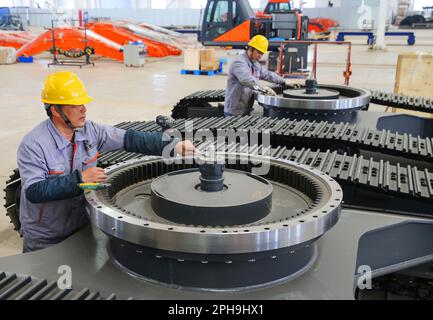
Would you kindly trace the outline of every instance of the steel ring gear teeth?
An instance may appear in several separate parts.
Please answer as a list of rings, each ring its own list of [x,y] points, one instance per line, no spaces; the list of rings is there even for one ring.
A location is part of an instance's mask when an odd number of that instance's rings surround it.
[[[371,94],[369,91],[362,89],[344,86],[334,85],[318,85],[317,88],[318,92],[322,91],[326,92],[328,91],[338,93],[338,98],[323,98],[319,99],[315,94],[300,94],[298,90],[290,90],[282,92],[279,96],[274,97],[261,94],[257,94],[257,100],[259,104],[266,108],[274,108],[285,112],[305,114],[337,114],[346,113],[362,109],[369,105]],[[290,92],[294,92],[294,96],[288,97]]]
[[[262,176],[273,185],[272,207],[268,215],[254,222],[243,225],[218,226],[188,225],[173,222],[160,217],[152,208],[150,190],[153,179],[175,171],[196,168],[198,164],[165,164],[162,158],[144,158],[121,163],[106,169],[111,187],[105,190],[86,192],[91,221],[110,237],[110,250],[116,264],[129,273],[171,286],[189,287],[208,290],[238,290],[253,287],[270,285],[297,276],[308,269],[314,262],[317,252],[314,242],[337,223],[340,214],[342,199],[342,190],[334,180],[322,173],[307,166],[279,159],[268,159],[236,154],[227,154],[227,171],[234,170],[249,174],[254,166],[251,161],[269,161],[269,174]],[[179,192],[187,192],[184,186],[180,186]],[[262,276],[252,276],[253,272]]]

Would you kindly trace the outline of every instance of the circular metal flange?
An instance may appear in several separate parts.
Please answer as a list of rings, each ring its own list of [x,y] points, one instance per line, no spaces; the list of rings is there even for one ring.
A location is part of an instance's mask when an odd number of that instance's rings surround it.
[[[191,164],[165,164],[162,158],[143,158],[117,164],[106,169],[112,187],[106,190],[86,192],[91,222],[110,236],[135,244],[152,248],[177,252],[200,254],[232,254],[255,253],[285,248],[301,244],[316,239],[333,227],[338,220],[343,196],[341,188],[336,181],[324,174],[307,166],[279,159],[272,158],[269,164],[269,173],[263,177],[270,181],[274,185],[273,206],[271,212],[266,218],[248,225],[210,227],[206,226],[177,224],[161,219],[154,213],[150,204],[150,182],[155,178],[169,172],[196,167],[191,158]],[[268,163],[269,159],[239,154],[226,154],[227,160],[236,163],[228,168],[246,171],[251,170],[252,163]],[[134,208],[139,205],[139,212]],[[241,166],[242,161],[247,164]],[[287,200],[289,194],[291,201]],[[135,200],[135,205],[130,206]]]
[[[269,181],[273,188],[272,208],[266,216],[248,224],[232,226],[217,226],[187,225],[166,220],[155,213],[150,203],[152,182],[159,177],[184,170],[195,172],[197,165],[192,158],[177,164],[166,164],[162,158],[142,158],[121,163],[108,168],[107,172],[111,186],[105,190],[86,192],[91,222],[110,236],[109,249],[114,263],[122,270],[134,276],[169,287],[216,291],[242,291],[246,289],[270,286],[296,278],[310,269],[318,256],[315,241],[336,224],[339,218],[343,194],[339,185],[328,176],[309,167],[280,159],[251,156],[240,154],[226,154],[226,171],[243,172],[251,175],[252,169],[261,166],[270,170],[259,178]],[[179,192],[187,192],[184,184],[178,187]]]
[[[309,113],[343,113],[355,111],[366,107],[370,102],[370,92],[366,90],[352,87],[335,85],[319,85],[317,90],[328,90],[335,91],[339,93],[338,99],[307,99],[303,97],[297,98],[292,98],[281,96],[270,96],[258,93],[256,97],[257,101],[265,108],[274,108],[283,110],[286,112]]]
[[[286,98],[301,99],[309,99],[313,100],[326,99],[338,99],[340,95],[340,94],[337,90],[318,89],[313,93],[307,93],[305,89],[288,89],[283,92],[283,96]]]

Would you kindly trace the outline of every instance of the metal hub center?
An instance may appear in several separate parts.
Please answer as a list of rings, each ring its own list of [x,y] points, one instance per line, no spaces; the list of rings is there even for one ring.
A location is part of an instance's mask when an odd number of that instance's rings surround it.
[[[305,89],[300,89],[292,90],[294,89],[287,90],[283,92],[284,97],[288,98],[303,99],[311,99],[315,100],[322,99],[338,99],[340,94],[338,91],[334,90],[319,88],[316,79],[307,79],[305,85]]]
[[[272,198],[273,186],[267,180],[253,174],[234,170],[229,170],[222,174],[223,165],[206,163],[195,169],[181,170],[164,175],[154,180],[151,185],[151,201],[152,207],[156,214],[161,217],[179,224],[211,226],[235,226],[255,222],[267,216],[272,208]]]
[[[216,161],[208,161],[199,166],[199,169],[201,174],[200,179],[201,183],[199,187],[201,191],[210,192],[215,192],[224,190],[224,178],[223,174],[224,168],[224,163]]]

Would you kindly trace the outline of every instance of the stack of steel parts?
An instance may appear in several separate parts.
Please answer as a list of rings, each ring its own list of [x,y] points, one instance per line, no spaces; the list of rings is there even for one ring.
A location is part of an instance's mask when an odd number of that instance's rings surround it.
[[[402,95],[384,92],[373,90],[371,97],[371,103],[397,108],[428,113],[433,113],[433,99],[421,97]]]
[[[219,110],[219,108],[211,105],[212,102],[224,102],[225,90],[209,90],[205,91],[199,91],[188,96],[180,100],[174,107],[172,111],[172,116],[174,119],[185,118],[189,118],[188,114],[191,112],[198,113],[196,112],[202,113],[202,116],[206,116],[207,112],[211,117],[213,113],[217,112],[217,115],[223,116],[223,110]]]
[[[112,294],[107,297],[102,297],[99,292],[93,292],[86,288],[81,290],[67,289],[61,290],[56,281],[48,281],[44,279],[39,279],[26,275],[18,275],[14,273],[6,273],[0,271],[0,300],[116,300],[116,295]]]
[[[426,98],[401,95],[374,90],[366,91],[354,88],[339,86],[324,86],[332,90],[341,88],[351,94],[360,94],[359,99],[349,100],[349,105],[353,106],[353,111],[360,109],[367,108],[369,103],[391,107],[396,107],[402,109],[411,110],[429,113],[433,113],[433,103],[431,99]],[[172,117],[176,119],[210,116],[223,116],[222,111],[209,103],[214,102],[223,103],[225,99],[225,90],[209,90],[207,91],[200,91],[192,94],[180,100],[173,108],[172,113]],[[315,107],[318,102],[317,99],[311,99],[311,102],[302,101],[302,110],[297,110],[296,113],[301,114],[316,113],[320,115],[321,112]],[[259,95],[257,100],[265,105],[278,105],[286,99],[275,98]],[[282,95],[286,88],[280,87],[275,87],[277,94]],[[343,104],[344,107],[337,112],[349,112],[347,104]],[[326,102],[334,107],[342,103],[332,102]],[[308,104],[313,105],[313,111],[308,110]],[[370,100],[364,95],[371,93]],[[299,104],[290,104],[291,105],[299,108]],[[285,116],[294,116],[291,113]]]
[[[415,214],[429,214],[433,196],[433,174],[432,170],[433,142],[432,138],[421,138],[408,135],[360,128],[353,125],[322,122],[317,123],[305,121],[284,120],[256,117],[232,118],[202,118],[193,120],[195,132],[208,130],[214,134],[222,130],[233,130],[239,134],[269,132],[272,146],[271,157],[286,159],[314,167],[330,175],[346,187],[345,200],[347,205],[361,206]],[[17,169],[6,183],[5,196],[5,208],[16,230],[20,228],[19,215],[20,177]],[[125,152],[111,152],[100,155],[98,165],[105,168],[118,163],[141,157],[141,155]],[[123,122],[116,126],[120,128],[149,132],[161,130],[157,122]],[[377,195],[381,194],[395,201],[362,201],[358,193],[362,190],[369,190]],[[227,151],[245,151],[237,143],[229,142]],[[185,128],[185,120],[176,120],[174,127],[181,130]],[[362,155],[366,151],[373,152],[373,155]],[[262,153],[261,147],[254,151]],[[200,147],[200,141],[195,142]]]
[[[202,149],[199,132],[215,135],[230,132],[240,135],[258,134],[262,142],[261,132],[269,132],[272,149],[268,151],[256,146],[251,149],[246,146],[241,146],[235,141],[226,141],[223,152],[246,152],[262,154],[268,152],[271,157],[291,160],[320,170],[336,179],[345,188],[345,205],[382,210],[390,212],[429,216],[432,211],[433,190],[432,139],[415,137],[408,135],[360,128],[353,125],[322,122],[318,123],[305,121],[284,120],[256,117],[233,118],[203,118],[190,120],[194,125],[194,132],[199,138],[195,143]],[[117,163],[139,157],[139,155],[122,152],[113,152],[100,156],[99,164],[104,167]],[[158,131],[158,125],[153,122],[126,122],[118,125],[122,128],[143,131]],[[187,123],[185,120],[176,120],[174,127],[182,131]]]
[[[344,206],[347,207],[372,209],[419,216],[430,216],[433,209],[433,170],[411,165],[404,165],[383,160],[374,160],[373,158],[355,155],[350,156],[346,153],[339,154],[338,151],[324,150],[299,149],[283,147],[278,147],[271,150],[264,150],[260,147],[251,149],[247,146],[241,146],[237,144],[228,145],[227,149],[218,151],[237,152],[251,152],[261,154],[269,153],[270,157],[293,161],[320,170],[335,179],[342,185],[344,192]],[[141,157],[141,155],[117,152],[104,155],[100,158],[100,164],[104,167]]]
[[[228,153],[219,158],[185,159],[178,163],[169,164],[161,158],[148,158],[127,161],[107,168],[108,182],[112,185],[108,189],[86,193],[92,223],[110,237],[110,252],[115,262],[128,273],[161,284],[171,286],[211,290],[236,290],[266,286],[295,278],[306,272],[314,263],[318,255],[315,242],[338,222],[340,214],[343,192],[337,182],[322,172],[307,166],[279,159],[269,160],[263,157]],[[261,175],[253,174],[258,162],[266,163],[269,167],[268,173]]]
[[[433,158],[433,138],[424,138],[416,137],[406,134],[393,133],[389,131],[364,128],[346,123],[338,123],[323,121],[318,122],[314,121],[283,119],[282,120],[262,117],[248,116],[247,117],[211,118],[180,119],[175,122],[174,129],[178,129],[183,134],[190,130],[187,128],[193,126],[193,134],[211,132],[216,137],[217,133],[231,132],[248,137],[256,133],[260,141],[263,134],[269,134],[272,147],[284,146],[289,147],[310,147],[314,149],[337,149],[342,147],[355,153],[359,149],[409,158],[431,163]],[[119,128],[150,132],[159,130],[159,126],[153,122],[131,122],[118,124]]]

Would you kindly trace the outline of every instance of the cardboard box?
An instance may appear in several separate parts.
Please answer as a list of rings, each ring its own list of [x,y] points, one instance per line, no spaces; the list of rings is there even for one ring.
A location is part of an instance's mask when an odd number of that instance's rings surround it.
[[[206,71],[211,71],[218,70],[219,68],[219,63],[217,57],[216,59],[216,54],[215,49],[202,49],[200,52],[200,60],[201,70]]]
[[[201,65],[201,70],[204,71],[212,71],[219,70],[219,63],[218,61],[214,61],[212,62],[202,62]]]
[[[200,70],[200,49],[187,49],[185,50],[184,51],[184,70]]]
[[[16,62],[16,49],[11,47],[0,47],[0,64],[12,64]]]

